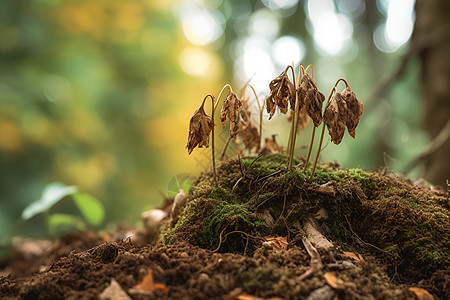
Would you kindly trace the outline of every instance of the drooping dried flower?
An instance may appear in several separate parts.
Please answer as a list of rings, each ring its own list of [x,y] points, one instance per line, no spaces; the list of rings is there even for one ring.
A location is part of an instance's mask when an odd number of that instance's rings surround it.
[[[189,155],[197,145],[201,149],[204,145],[207,149],[209,146],[209,136],[212,129],[214,125],[212,118],[207,115],[204,110],[203,105],[197,110],[196,110],[190,120],[189,129],[188,141],[186,147],[188,150]]]
[[[265,138],[265,144],[263,148],[261,149],[260,154],[265,155],[273,153],[278,153],[283,151],[283,147],[277,144],[276,139],[276,135],[272,135],[272,138]]]
[[[310,116],[313,121],[315,127],[319,126],[322,121],[322,107],[325,97],[318,89],[316,84],[308,73],[304,73],[306,74],[302,76],[300,85],[297,91],[298,95],[299,107],[305,107],[306,112]]]
[[[358,100],[356,96],[353,92],[350,87],[346,87],[341,94],[345,101],[347,105],[347,119],[346,124],[349,134],[355,139],[355,130],[363,113],[363,104]]]
[[[230,121],[230,137],[232,138],[236,136],[239,130],[239,122],[241,113],[242,103],[238,96],[233,92],[231,90],[229,94],[224,102],[220,115],[220,119],[224,127]]]
[[[283,114],[287,114],[289,102],[292,107],[295,96],[295,89],[294,85],[290,80],[287,74],[287,67],[279,76],[271,81],[269,85],[270,90],[270,94],[266,99],[266,109],[269,114],[269,121],[273,116],[277,106]]]
[[[309,124],[311,120],[311,119],[307,114],[304,107],[300,109],[297,120],[298,125],[296,133],[297,134],[302,130],[306,128]],[[287,119],[288,122],[292,122],[292,120],[294,112],[292,109],[291,112],[288,116]]]
[[[332,142],[338,145],[342,140],[343,136],[345,132],[347,117],[347,107],[346,103],[344,99],[340,93],[336,92],[331,99],[324,113],[323,120],[328,129]]]
[[[238,134],[242,139],[243,142],[246,149],[250,151],[254,148],[258,150],[260,146],[260,136],[257,127],[250,121],[245,124],[246,125],[242,124]]]

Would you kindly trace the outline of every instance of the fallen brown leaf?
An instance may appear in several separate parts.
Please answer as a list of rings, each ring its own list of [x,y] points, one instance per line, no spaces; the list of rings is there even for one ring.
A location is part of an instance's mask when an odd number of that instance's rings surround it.
[[[412,292],[416,296],[418,300],[434,300],[433,294],[432,296],[427,290],[421,288],[415,287],[409,287],[408,290]]]
[[[345,132],[347,117],[347,107],[346,103],[344,99],[340,93],[336,92],[331,99],[327,108],[324,113],[323,120],[328,129],[332,142],[338,145],[342,140],[343,136]]]
[[[318,89],[316,84],[307,72],[301,79],[300,85],[297,91],[299,104],[301,108],[305,108],[306,113],[310,116],[313,121],[315,127],[319,126],[322,121],[322,108],[325,97]]]
[[[287,238],[285,237],[278,237],[272,236],[268,236],[263,238],[264,240],[263,245],[267,246],[265,247],[276,248],[282,250],[287,250],[288,245]]]
[[[224,127],[229,121],[230,125],[230,137],[235,137],[239,130],[239,124],[241,113],[242,103],[241,101],[234,92],[230,91],[223,105],[220,115],[220,119]]]
[[[147,273],[139,284],[134,287],[134,289],[142,291],[151,293],[157,291],[164,293],[166,293],[168,290],[167,286],[163,284],[158,283],[154,284],[153,274],[151,269],[147,269]]]
[[[350,88],[351,87],[346,87],[341,94],[345,101],[347,105],[347,118],[346,125],[348,129],[349,134],[355,139],[355,130],[363,113],[363,104],[358,100],[356,96]]]
[[[337,278],[335,272],[326,272],[324,275],[324,277],[326,281],[329,286],[336,290],[342,290],[345,288],[344,283],[341,279]]]
[[[214,124],[212,118],[208,116],[205,112],[202,103],[202,106],[197,110],[194,113],[190,120],[189,129],[188,141],[186,147],[188,150],[189,155],[197,145],[201,149],[204,145],[207,149],[209,146],[209,136],[211,131]]]
[[[363,257],[359,254],[356,254],[352,252],[345,252],[344,250],[343,255],[343,256],[348,258],[352,259],[357,262],[364,262],[364,261]]]

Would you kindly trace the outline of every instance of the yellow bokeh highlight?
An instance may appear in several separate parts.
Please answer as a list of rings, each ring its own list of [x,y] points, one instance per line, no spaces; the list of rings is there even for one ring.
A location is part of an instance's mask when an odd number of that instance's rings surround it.
[[[9,151],[13,152],[21,150],[23,147],[23,142],[20,130],[15,124],[7,120],[0,120],[0,149],[5,151]]]

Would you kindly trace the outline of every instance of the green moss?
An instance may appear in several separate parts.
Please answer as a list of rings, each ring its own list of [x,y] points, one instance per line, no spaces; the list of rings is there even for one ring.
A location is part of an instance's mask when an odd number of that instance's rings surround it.
[[[238,229],[251,234],[261,231],[265,226],[264,222],[250,215],[246,207],[242,204],[231,204],[225,201],[219,201],[214,207],[209,215],[204,219],[203,226],[203,232],[201,238],[201,243],[209,248],[217,247],[219,240],[219,236],[224,228],[231,228],[227,232]],[[232,237],[227,238],[228,243],[227,244],[229,248],[233,249],[237,248],[235,239]]]

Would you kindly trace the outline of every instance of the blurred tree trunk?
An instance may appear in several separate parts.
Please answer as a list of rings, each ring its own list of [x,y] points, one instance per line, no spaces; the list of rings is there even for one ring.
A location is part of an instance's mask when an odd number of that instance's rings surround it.
[[[424,112],[423,127],[430,135],[431,140],[435,139],[441,132],[444,128],[448,128],[447,124],[450,118],[450,4],[450,0],[416,0],[416,21],[413,39],[413,46],[422,50],[419,53],[422,65],[421,81],[424,103]],[[424,178],[432,183],[444,186],[446,179],[450,179],[450,139],[448,138],[432,154],[424,159]]]

